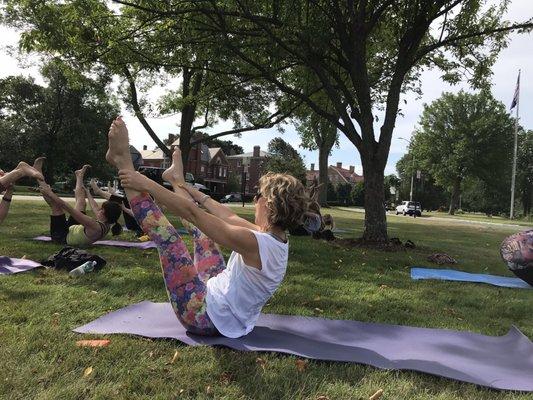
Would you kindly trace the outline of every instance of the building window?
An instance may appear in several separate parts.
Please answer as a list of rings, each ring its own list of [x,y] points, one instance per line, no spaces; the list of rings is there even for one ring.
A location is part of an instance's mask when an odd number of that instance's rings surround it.
[[[241,161],[237,161],[237,167],[241,167]]]
[[[205,170],[205,168],[202,164],[201,169],[202,174]]]

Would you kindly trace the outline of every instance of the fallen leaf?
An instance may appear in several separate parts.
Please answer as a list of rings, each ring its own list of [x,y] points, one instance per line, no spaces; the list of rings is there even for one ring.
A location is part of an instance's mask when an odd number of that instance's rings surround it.
[[[150,351],[148,356],[150,357],[148,358],[152,358],[154,354],[154,352],[152,351]]]
[[[256,363],[262,367],[263,369],[264,370],[265,370],[266,364],[266,360],[263,359],[259,357],[257,358],[256,359]]]
[[[384,284],[382,284],[381,286],[380,284],[380,289],[384,289],[389,288],[389,286]]]
[[[369,400],[377,400],[381,397],[383,393],[383,389],[379,389],[379,390],[375,392],[372,396],[370,396]]]
[[[322,395],[320,395],[316,397],[316,400],[330,400],[328,396]]]
[[[93,370],[93,367],[89,367],[85,369],[83,375],[85,377],[87,377],[92,374]]]
[[[178,358],[179,354],[178,350],[176,350],[171,360],[167,363],[166,364],[166,365],[173,364],[176,360]]]
[[[24,255],[20,258],[22,259],[26,259],[27,257],[28,256]]]
[[[95,340],[80,340],[75,343],[79,347],[106,347],[110,344],[110,340],[108,339],[99,339]]]
[[[295,361],[296,367],[299,372],[304,372],[306,369],[308,365],[308,361],[306,360],[301,360],[299,359]]]
[[[314,301],[319,301],[321,299],[320,296],[316,296],[314,299]]]
[[[314,308],[314,312],[315,311],[319,313],[323,313],[323,310],[317,307],[318,308]]]
[[[206,394],[209,394],[207,395],[211,394],[211,386],[207,386],[206,389]]]
[[[233,377],[231,373],[227,372],[223,372],[220,376],[219,379],[220,383],[224,384],[225,385],[229,384],[233,379]]]

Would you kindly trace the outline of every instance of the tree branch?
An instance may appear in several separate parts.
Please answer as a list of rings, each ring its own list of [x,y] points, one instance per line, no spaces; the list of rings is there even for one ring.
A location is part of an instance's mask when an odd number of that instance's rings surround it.
[[[130,98],[133,109],[137,118],[154,141],[160,149],[164,152],[166,156],[171,157],[172,153],[170,150],[159,138],[146,120],[139,105],[138,101],[138,97],[136,88],[135,81],[129,70],[127,66],[123,66],[123,72],[125,77],[128,82],[130,90]]]
[[[463,40],[471,38],[483,36],[487,36],[495,33],[512,31],[512,30],[533,28],[533,22],[524,22],[526,23],[517,24],[506,27],[502,27],[493,29],[487,29],[482,31],[474,32],[467,34],[449,37],[430,45],[423,47],[417,54],[414,60],[414,64],[415,63],[431,52],[441,47],[454,44]]]
[[[268,117],[261,123],[257,123],[246,127],[238,128],[233,129],[221,132],[205,137],[193,141],[189,144],[192,146],[218,137],[241,133],[255,130],[272,128],[273,127],[292,115],[295,110],[303,104],[303,101],[299,101],[296,105],[290,108],[287,112],[283,113],[279,110],[272,114]],[[272,118],[276,118],[273,121]]]

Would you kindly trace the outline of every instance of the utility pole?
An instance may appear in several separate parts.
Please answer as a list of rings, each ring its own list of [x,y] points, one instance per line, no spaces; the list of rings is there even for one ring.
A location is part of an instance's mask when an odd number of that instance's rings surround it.
[[[519,71],[518,78],[512,105],[511,110],[516,104],[516,117],[515,121],[514,144],[514,149],[512,170],[511,191],[510,217],[510,220],[514,218],[515,183],[516,173],[517,156],[518,138],[518,133],[519,111],[519,97],[520,75],[520,69]]]

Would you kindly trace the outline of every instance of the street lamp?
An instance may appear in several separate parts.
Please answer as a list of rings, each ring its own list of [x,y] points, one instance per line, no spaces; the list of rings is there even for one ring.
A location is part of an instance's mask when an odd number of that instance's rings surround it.
[[[410,201],[413,201],[413,197],[414,177],[414,170],[415,158],[413,153],[412,156],[412,172],[411,177],[410,196]],[[397,138],[406,141],[409,145],[409,149],[411,149],[411,144],[412,140],[410,140],[400,137]]]

